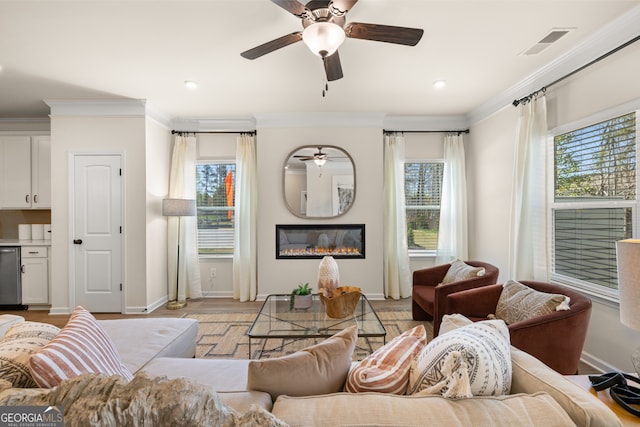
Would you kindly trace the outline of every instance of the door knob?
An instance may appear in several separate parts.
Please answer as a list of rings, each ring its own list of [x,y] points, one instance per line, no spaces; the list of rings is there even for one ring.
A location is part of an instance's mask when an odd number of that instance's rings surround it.
[[[73,243],[79,245],[83,243],[84,242],[80,239],[75,239],[74,238]]]

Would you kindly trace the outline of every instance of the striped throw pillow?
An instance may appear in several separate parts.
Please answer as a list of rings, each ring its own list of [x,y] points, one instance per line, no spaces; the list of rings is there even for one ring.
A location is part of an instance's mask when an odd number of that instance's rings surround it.
[[[412,329],[404,332],[363,360],[350,371],[344,390],[348,392],[376,392],[397,394],[404,395],[408,385],[410,369],[414,358],[426,344],[427,339],[426,330],[422,324]]]
[[[32,376],[40,387],[50,388],[56,386],[63,381],[87,373],[95,373],[107,375],[119,375],[129,382],[133,377],[131,373],[122,363],[118,352],[110,338],[89,312],[79,305],[74,311],[66,325],[53,340],[30,358],[29,362]]]

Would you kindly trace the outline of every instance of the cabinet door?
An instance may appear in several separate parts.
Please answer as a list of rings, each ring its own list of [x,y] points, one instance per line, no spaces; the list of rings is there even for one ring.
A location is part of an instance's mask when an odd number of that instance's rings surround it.
[[[32,201],[31,206],[35,209],[51,209],[51,171],[50,136],[34,136],[31,141],[31,187]]]
[[[22,257],[22,304],[49,304],[48,291],[48,278],[49,274],[48,267],[48,258],[26,258]],[[28,247],[22,247],[23,252],[28,251]]]
[[[31,141],[29,136],[8,136],[6,137],[0,137],[0,207],[7,208],[17,208],[22,209],[31,207]]]

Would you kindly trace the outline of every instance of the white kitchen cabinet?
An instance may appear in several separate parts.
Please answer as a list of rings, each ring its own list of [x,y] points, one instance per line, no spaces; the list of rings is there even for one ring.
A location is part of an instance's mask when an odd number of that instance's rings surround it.
[[[50,136],[1,136],[0,141],[0,208],[11,209],[51,209],[51,185]]]
[[[23,246],[21,249],[22,273],[22,304],[26,305],[33,304],[49,304],[49,270],[48,247]]]

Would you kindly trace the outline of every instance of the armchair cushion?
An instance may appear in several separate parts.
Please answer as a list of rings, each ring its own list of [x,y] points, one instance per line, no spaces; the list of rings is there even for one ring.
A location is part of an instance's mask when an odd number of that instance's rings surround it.
[[[508,280],[504,285],[495,310],[495,317],[504,320],[507,324],[511,324],[527,320],[549,314],[555,311],[569,310],[569,297],[559,294],[553,294],[537,291],[514,280]]]
[[[485,273],[485,267],[475,267],[467,264],[460,260],[454,260],[451,264],[446,274],[442,280],[443,285],[444,284],[461,281],[462,280],[471,279],[475,277],[483,276]]]

